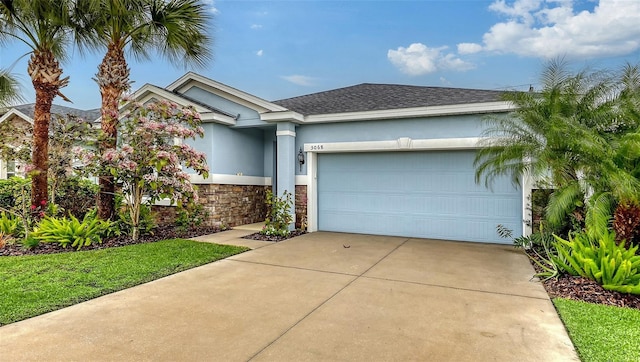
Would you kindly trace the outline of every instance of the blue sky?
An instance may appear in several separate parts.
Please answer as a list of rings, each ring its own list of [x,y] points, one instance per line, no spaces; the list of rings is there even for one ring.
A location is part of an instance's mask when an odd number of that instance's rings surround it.
[[[133,90],[149,83],[164,87],[190,70],[270,101],[363,83],[385,83],[491,89],[528,89],[529,84],[537,85],[538,75],[547,60],[562,56],[577,68],[586,67],[615,69],[627,62],[640,64],[640,0],[541,0],[355,1],[270,1],[202,0],[214,17],[211,26],[214,60],[204,68],[190,69],[167,63],[155,55],[152,60],[138,62],[129,57]],[[53,102],[82,109],[100,107],[100,93],[92,78],[102,57],[100,53],[83,57],[71,49],[70,58],[62,67],[71,78],[69,86],[62,92],[74,102],[71,106],[58,98]],[[0,68],[8,68],[27,50],[17,42],[0,48]],[[26,71],[26,56],[11,69],[22,79],[26,101],[32,102],[34,97]]]

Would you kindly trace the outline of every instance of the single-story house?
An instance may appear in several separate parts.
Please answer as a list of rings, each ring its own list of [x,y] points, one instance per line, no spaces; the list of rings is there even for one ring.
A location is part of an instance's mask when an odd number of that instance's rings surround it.
[[[9,124],[16,133],[23,137],[18,137],[18,141],[25,137],[30,140],[32,131],[35,103],[23,104],[0,109],[0,125],[4,125]],[[52,116],[59,116],[63,117],[69,114],[74,115],[87,121],[93,122],[100,118],[101,114],[100,109],[84,110],[53,104],[51,110]],[[4,160],[0,159],[0,179],[6,179],[14,176],[23,174],[19,165],[13,160]]]
[[[203,76],[189,72],[165,88],[146,84],[134,93],[133,98],[141,103],[160,98],[197,109],[204,121],[205,137],[189,143],[206,154],[211,173],[207,179],[194,175],[192,181],[199,186],[200,197],[214,222],[232,226],[264,220],[264,191],[271,187],[279,196],[288,191],[294,195],[296,224],[312,232],[317,230],[484,242],[511,243],[497,235],[496,226],[500,224],[512,230],[514,236],[528,233],[530,181],[521,188],[513,187],[508,176],[496,180],[491,189],[475,182],[473,161],[483,129],[482,119],[485,115],[510,112],[514,106],[501,100],[501,91],[383,84],[364,84],[275,101],[268,101]]]

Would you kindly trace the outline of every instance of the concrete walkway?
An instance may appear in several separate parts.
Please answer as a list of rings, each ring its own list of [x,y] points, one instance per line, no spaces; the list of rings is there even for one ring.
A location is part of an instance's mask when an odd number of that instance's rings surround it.
[[[0,361],[40,360],[83,361],[101,360],[118,361],[140,360],[163,361],[486,361],[578,361],[577,357],[565,330],[541,284],[529,281],[533,271],[525,256],[511,247],[392,237],[317,232],[278,243],[269,243],[238,239],[242,235],[252,233],[253,229],[237,229],[200,238],[204,241],[249,245],[254,250],[220,261],[41,316],[0,328]]]

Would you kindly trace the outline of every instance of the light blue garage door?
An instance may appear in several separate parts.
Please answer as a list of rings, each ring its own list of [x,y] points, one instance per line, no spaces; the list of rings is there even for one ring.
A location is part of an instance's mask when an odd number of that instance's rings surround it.
[[[431,151],[423,152],[318,154],[318,230],[359,233],[483,242],[510,243],[510,240],[502,239],[496,234],[496,225],[501,224],[513,230],[515,236],[522,233],[522,198],[520,190],[513,187],[507,177],[496,181],[491,190],[475,183],[473,161],[476,153],[472,151]]]

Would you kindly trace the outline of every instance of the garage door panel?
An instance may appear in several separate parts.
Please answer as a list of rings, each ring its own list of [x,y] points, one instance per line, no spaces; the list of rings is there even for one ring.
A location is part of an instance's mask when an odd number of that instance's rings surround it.
[[[469,151],[439,151],[435,152],[407,152],[339,154],[321,154],[318,158],[318,225],[320,230],[389,235],[489,242],[509,242],[498,237],[495,228],[498,223],[514,230],[514,235],[522,232],[521,209],[521,192],[513,187],[507,178],[497,180],[491,190],[476,184],[473,162],[476,153]]]

